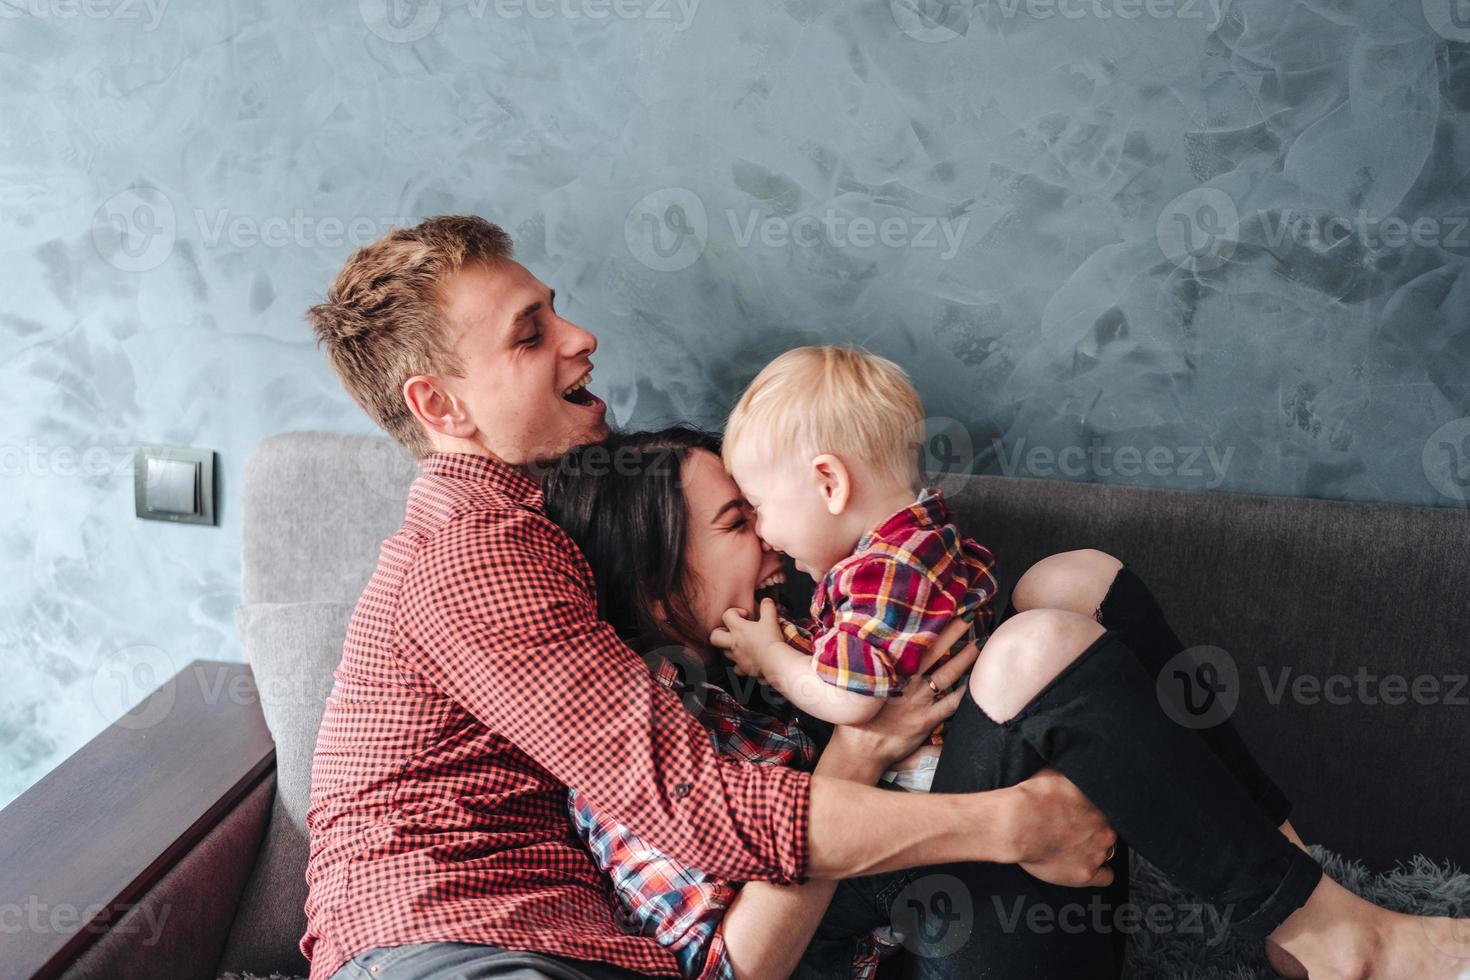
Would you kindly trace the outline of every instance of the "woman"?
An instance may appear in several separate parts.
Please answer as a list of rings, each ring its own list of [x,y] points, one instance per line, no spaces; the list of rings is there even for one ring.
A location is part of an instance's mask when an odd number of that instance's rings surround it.
[[[932,683],[915,683],[867,726],[837,728],[815,766],[824,774],[874,782],[885,767],[919,745],[937,720],[953,711],[934,791],[980,791],[1014,784],[1050,765],[1077,784],[1132,846],[1189,890],[1216,903],[1238,933],[1266,938],[1273,965],[1287,976],[1466,978],[1470,964],[1454,958],[1454,921],[1400,916],[1367,904],[1320,874],[1286,821],[1287,800],[1261,772],[1228,723],[1196,734],[1171,724],[1157,700],[1155,677],[1181,646],[1145,585],[1117,560],[1096,551],[1053,556],[1037,564],[1016,584],[1009,609],[977,657],[973,648],[943,665],[938,655],[966,626],[953,623],[924,666]],[[837,882],[815,880],[797,888],[720,881],[658,853],[574,791],[573,818],[629,913],[627,927],[655,935],[674,951],[688,976],[840,978],[871,973],[881,953],[902,941],[921,977],[1117,977],[1125,932],[1107,913],[1127,903],[1126,853],[1115,857],[1116,879],[1105,888],[1067,889],[1041,882],[1016,866],[980,864],[905,871]],[[705,723],[720,749],[758,763],[806,766],[817,756],[809,736],[782,708],[737,689],[707,639],[729,607],[754,609],[757,586],[772,581],[782,562],[756,538],[748,508],[720,463],[716,438],[684,427],[653,433],[628,433],[566,455],[544,478],[547,511],[581,547],[598,581],[600,613]],[[951,692],[972,660],[969,684]],[[1094,910],[1068,923],[1067,911]],[[969,915],[954,911],[967,898]]]

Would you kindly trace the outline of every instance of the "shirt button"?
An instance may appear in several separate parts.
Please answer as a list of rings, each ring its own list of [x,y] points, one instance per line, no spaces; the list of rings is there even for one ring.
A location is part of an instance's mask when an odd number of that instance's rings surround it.
[[[687,783],[679,783],[674,788],[674,796],[677,798],[683,798],[688,796],[692,789],[692,785]]]

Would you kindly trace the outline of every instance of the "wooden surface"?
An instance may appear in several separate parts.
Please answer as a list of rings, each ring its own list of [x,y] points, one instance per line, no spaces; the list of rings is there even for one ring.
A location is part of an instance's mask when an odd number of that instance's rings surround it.
[[[261,714],[252,675],[246,664],[196,660],[0,812],[0,974],[0,980],[47,980],[58,975],[114,919],[142,896],[274,767],[274,745]]]

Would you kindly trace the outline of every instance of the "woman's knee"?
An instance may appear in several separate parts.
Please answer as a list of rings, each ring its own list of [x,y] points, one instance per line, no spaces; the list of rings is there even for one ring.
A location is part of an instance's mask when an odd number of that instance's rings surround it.
[[[1055,554],[1039,560],[1024,573],[1014,588],[1011,601],[1016,610],[1062,609],[1092,617],[1104,599],[1123,562],[1108,553],[1095,549],[1081,549]]]
[[[1090,617],[1066,610],[1047,608],[1019,612],[997,628],[985,643],[972,670],[969,684],[971,696],[986,715],[999,723],[1013,718],[1105,631]]]

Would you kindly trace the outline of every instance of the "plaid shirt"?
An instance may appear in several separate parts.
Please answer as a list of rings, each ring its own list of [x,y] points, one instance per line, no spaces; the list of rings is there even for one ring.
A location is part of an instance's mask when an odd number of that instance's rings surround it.
[[[720,927],[725,913],[737,893],[738,884],[693,869],[659,852],[576,789],[568,795],[573,823],[586,842],[596,864],[608,875],[620,900],[630,931],[653,936],[677,957],[683,976],[700,980],[735,980]],[[817,755],[811,740],[795,722],[788,722],[748,709],[722,689],[706,683],[685,685],[675,665],[665,660],[654,664],[654,678],[677,693],[708,728],[718,751],[751,763],[809,769]],[[850,976],[867,979],[875,975],[880,958],[895,948],[873,936],[858,944]]]
[[[900,694],[908,677],[917,672],[922,655],[954,616],[974,615],[976,632],[982,637],[995,615],[991,602],[997,587],[992,553],[954,526],[940,490],[923,490],[915,503],[892,515],[860,539],[852,555],[833,565],[813,593],[810,624],[783,623],[787,642],[811,654],[816,675],[836,687],[877,698]]]
[[[317,740],[308,813],[307,930],[299,946],[311,963],[310,980],[326,980],[353,956],[373,947],[435,941],[482,943],[608,963],[646,974],[678,976],[678,960],[654,939],[621,928],[616,898],[567,818],[567,787],[572,784],[652,844],[731,880],[798,881],[806,871],[810,775],[791,768],[751,765],[718,753],[707,731],[597,616],[592,574],[577,548],[545,515],[540,490],[527,476],[488,457],[436,452],[425,457],[409,493],[403,527],[382,544],[379,563],[353,613]]]

